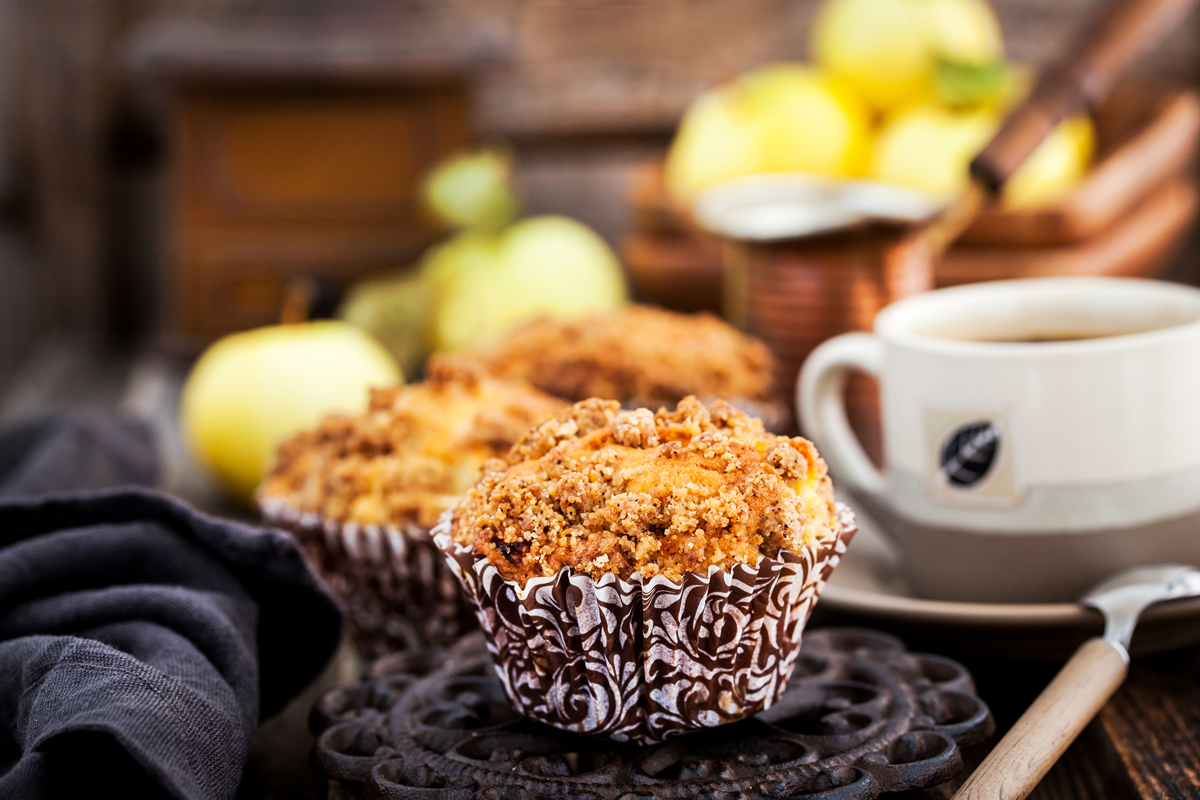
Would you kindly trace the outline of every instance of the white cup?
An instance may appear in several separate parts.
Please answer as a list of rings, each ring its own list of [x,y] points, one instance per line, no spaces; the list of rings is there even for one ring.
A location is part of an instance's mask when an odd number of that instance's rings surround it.
[[[914,590],[928,597],[983,602],[1047,602],[1073,599],[1106,575],[1126,566],[1163,560],[1200,563],[1200,289],[1158,281],[1102,278],[1046,278],[977,284],[920,294],[889,305],[876,317],[873,334],[846,334],[823,343],[806,360],[796,387],[802,429],[815,443],[838,481],[888,508]],[[847,424],[841,396],[850,370],[863,370],[879,379],[886,468],[881,472],[870,462]]]

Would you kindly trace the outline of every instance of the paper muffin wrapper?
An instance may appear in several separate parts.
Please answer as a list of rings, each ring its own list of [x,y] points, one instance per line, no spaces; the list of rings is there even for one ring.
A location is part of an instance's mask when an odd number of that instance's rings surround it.
[[[474,606],[463,594],[458,582],[432,540],[429,528],[416,525],[369,525],[325,519],[315,513],[298,510],[282,498],[259,498],[260,510],[266,522],[288,530],[296,537],[307,557],[345,608],[350,638],[365,655],[375,657],[406,648],[449,644],[465,631],[476,628]]]
[[[616,740],[650,745],[686,731],[736,721],[770,707],[782,695],[794,668],[805,623],[820,592],[857,528],[851,510],[839,503],[840,535],[821,548],[800,553],[781,551],[778,556],[724,570],[714,566],[705,573],[687,573],[679,583],[657,576],[644,583],[637,573],[627,582],[610,573],[597,581],[564,567],[555,576],[530,579],[524,587],[504,578],[489,560],[451,538],[452,512],[446,512],[431,534],[476,609],[498,676],[516,709],[531,719],[574,732],[605,735]]]

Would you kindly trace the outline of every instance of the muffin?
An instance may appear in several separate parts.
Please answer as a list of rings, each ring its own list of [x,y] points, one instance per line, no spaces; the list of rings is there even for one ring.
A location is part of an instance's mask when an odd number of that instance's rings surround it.
[[[424,383],[372,390],[368,409],[357,417],[337,414],[283,442],[256,499],[266,521],[290,528],[346,608],[352,640],[369,656],[379,655],[401,647],[449,641],[466,626],[474,627],[474,616],[430,539],[430,528],[476,481],[484,462],[505,452],[532,426],[552,416],[566,404],[521,382],[490,378],[477,363],[463,359],[433,358]]]
[[[515,327],[482,358],[495,375],[522,379],[550,394],[575,402],[594,397],[619,400],[625,408],[672,406],[690,394],[705,400],[721,398],[763,420],[770,430],[779,430],[791,419],[775,391],[776,362],[766,344],[745,335],[710,313],[683,314],[646,306],[630,306],[620,311],[567,320],[544,316],[535,317]]]
[[[795,663],[803,627],[820,590],[855,530],[848,509],[835,505],[825,465],[808,440],[770,435],[759,422],[719,400],[708,406],[689,396],[672,411],[622,410],[616,401],[585,400],[530,431],[505,456],[486,464],[479,482],[434,530],[434,539],[473,602],[503,685],[516,708],[532,719],[570,730],[648,745],[687,730],[732,722],[765,709],[781,696]]]

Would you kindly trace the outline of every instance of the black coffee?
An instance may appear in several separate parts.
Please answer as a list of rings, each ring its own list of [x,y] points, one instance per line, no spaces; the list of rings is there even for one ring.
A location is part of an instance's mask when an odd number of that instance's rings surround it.
[[[1015,335],[1011,337],[984,337],[969,339],[973,341],[1003,343],[1048,343],[1081,341],[1117,337],[1141,331],[1114,331],[1115,332],[1067,334],[1047,334]]]

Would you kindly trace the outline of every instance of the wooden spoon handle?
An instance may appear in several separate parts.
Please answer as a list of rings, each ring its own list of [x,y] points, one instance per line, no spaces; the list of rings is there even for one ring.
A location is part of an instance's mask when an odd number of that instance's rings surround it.
[[[1123,681],[1127,672],[1127,655],[1121,646],[1100,638],[1092,638],[1079,649],[954,796],[953,800],[1020,800],[1026,797]]]
[[[972,175],[995,194],[1061,119],[1087,105],[1098,104],[1106,97],[1115,78],[1142,52],[1187,15],[1195,0],[1111,0],[1100,15],[1059,61],[1043,73],[1030,96],[1009,117],[998,133],[971,164]]]

